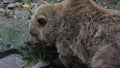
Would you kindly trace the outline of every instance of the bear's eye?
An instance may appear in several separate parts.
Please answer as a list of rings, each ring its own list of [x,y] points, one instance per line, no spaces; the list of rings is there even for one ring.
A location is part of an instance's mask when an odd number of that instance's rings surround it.
[[[37,27],[33,27],[35,28],[30,29],[30,34],[35,35],[33,36],[39,35],[39,29]]]
[[[46,26],[45,25],[47,22],[47,17],[44,15],[43,15],[39,16],[39,18],[37,19],[38,23],[42,26]]]

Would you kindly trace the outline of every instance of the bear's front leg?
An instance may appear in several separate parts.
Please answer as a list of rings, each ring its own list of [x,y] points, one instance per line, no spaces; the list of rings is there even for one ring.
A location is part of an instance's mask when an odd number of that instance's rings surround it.
[[[92,68],[120,68],[120,46],[115,44],[109,44],[107,45],[106,45],[100,48],[96,53],[92,59]]]
[[[65,66],[67,68],[87,68],[87,65],[81,63],[80,59],[77,58],[79,57],[76,57],[70,48],[65,45],[57,45],[57,49],[59,54],[59,58]]]
[[[66,68],[87,68],[87,65],[81,63],[81,62],[77,57],[69,56],[65,56],[59,55],[60,60],[62,61]]]

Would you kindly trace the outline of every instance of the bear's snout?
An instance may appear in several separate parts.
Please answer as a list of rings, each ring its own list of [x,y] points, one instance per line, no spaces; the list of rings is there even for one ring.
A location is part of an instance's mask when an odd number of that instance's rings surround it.
[[[25,38],[24,43],[27,44],[29,46],[31,46],[37,44],[37,42],[35,38],[35,37],[30,34]]]

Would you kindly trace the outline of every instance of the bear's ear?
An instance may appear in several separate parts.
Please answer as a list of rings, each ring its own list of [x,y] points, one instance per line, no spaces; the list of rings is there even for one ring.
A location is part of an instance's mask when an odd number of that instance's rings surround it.
[[[47,22],[47,17],[44,15],[40,15],[38,19],[37,18],[38,23],[42,26],[46,26],[45,25]]]
[[[42,0],[40,0],[37,5],[37,7],[41,6],[42,5],[46,5],[50,4],[46,1]]]

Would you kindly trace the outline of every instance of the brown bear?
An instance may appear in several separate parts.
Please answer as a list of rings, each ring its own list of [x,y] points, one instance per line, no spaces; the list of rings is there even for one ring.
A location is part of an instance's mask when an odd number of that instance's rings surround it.
[[[66,68],[85,68],[80,65],[85,64],[89,67],[87,68],[120,68],[120,12],[102,8],[97,5],[96,4],[93,0],[66,0],[60,3],[50,4],[44,5],[37,7],[34,13],[29,26],[30,30],[29,34],[26,39],[26,43],[27,43],[30,45],[35,45],[33,44],[42,45],[51,44],[56,46],[57,50],[58,51],[60,60],[62,61]]]

